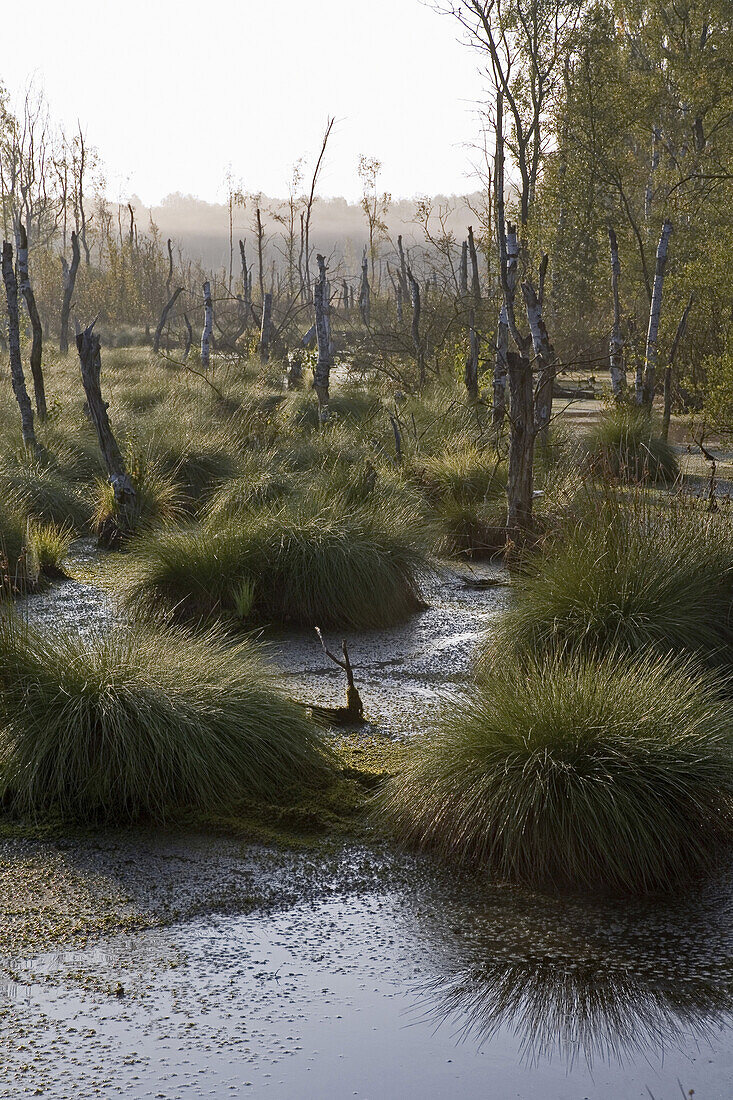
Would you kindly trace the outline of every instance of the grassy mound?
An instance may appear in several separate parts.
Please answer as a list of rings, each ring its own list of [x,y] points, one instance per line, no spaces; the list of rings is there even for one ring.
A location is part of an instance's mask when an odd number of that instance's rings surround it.
[[[429,568],[424,546],[412,529],[414,516],[399,508],[354,509],[338,498],[325,504],[296,502],[279,509],[268,509],[241,515],[234,523],[220,528],[206,527],[157,535],[138,544],[130,600],[151,609],[161,600],[184,616],[197,619],[220,615],[307,626],[346,626],[355,629],[384,626],[401,620],[422,606],[420,581]]]
[[[83,494],[73,480],[60,469],[40,460],[27,462],[7,463],[0,468],[0,493],[4,497],[11,494],[21,503],[27,514],[37,519],[59,524],[72,524],[77,531],[88,525],[89,513]]]
[[[634,408],[622,407],[605,414],[593,428],[587,439],[588,459],[591,470],[599,476],[610,477],[627,482],[667,483],[675,480],[679,473],[677,456],[672,446],[662,438],[653,435],[653,424],[651,418],[643,412]]]
[[[29,815],[51,810],[74,819],[128,820],[141,815],[160,818],[173,809],[223,810],[244,798],[273,798],[284,785],[317,783],[331,772],[330,756],[304,710],[281,694],[275,674],[265,667],[249,642],[227,643],[214,630],[195,638],[180,628],[169,632],[143,625],[123,626],[86,637],[69,631],[37,632],[7,617],[0,624],[0,748],[5,805]]]
[[[644,893],[669,889],[711,866],[720,842],[733,833],[733,704],[723,699],[711,675],[696,673],[692,665],[650,655],[635,661],[612,653],[599,661],[586,656],[533,658],[497,669],[485,685],[456,699],[443,713],[437,731],[416,743],[404,772],[388,786],[379,801],[380,812],[406,843],[432,849],[455,866],[485,868],[500,878],[533,886]]]
[[[603,652],[612,647],[633,652],[652,645],[660,654],[694,652],[709,664],[733,662],[733,524],[723,515],[708,516],[699,511],[607,502],[591,517],[574,527],[545,553],[528,559],[518,577],[516,598],[487,641],[483,660],[490,660],[493,652],[545,650],[557,646]]]

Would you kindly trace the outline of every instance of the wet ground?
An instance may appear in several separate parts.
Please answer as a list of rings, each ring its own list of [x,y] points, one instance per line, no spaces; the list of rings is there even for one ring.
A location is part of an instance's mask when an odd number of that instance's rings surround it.
[[[591,904],[483,885],[384,849],[334,841],[301,851],[254,847],[226,837],[130,831],[85,837],[0,841],[0,1097],[161,1097],[386,1098],[520,1098],[526,1100],[677,1098],[694,1089],[695,1100],[724,1100],[733,1092],[733,869],[722,868],[712,883],[673,903]],[[507,578],[497,566],[448,568],[428,594],[430,607],[404,626],[348,639],[372,733],[406,737],[425,727],[439,697],[465,675],[477,637],[508,599],[509,589],[474,585]],[[268,635],[267,645],[296,697],[328,705],[343,701],[343,672],[326,662],[315,635]],[[28,617],[49,623],[68,616],[91,627],[115,614],[114,598],[94,585],[71,580],[27,601]],[[79,569],[90,548],[80,546]]]

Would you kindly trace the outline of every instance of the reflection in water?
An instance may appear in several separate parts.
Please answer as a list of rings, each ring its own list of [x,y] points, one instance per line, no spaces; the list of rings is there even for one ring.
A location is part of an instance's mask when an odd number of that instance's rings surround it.
[[[671,1049],[694,1049],[733,1027],[733,892],[729,878],[691,901],[659,904],[585,905],[579,901],[542,899],[504,892],[480,906],[467,905],[454,909],[449,925],[433,910],[421,911],[417,931],[428,936],[432,975],[419,987],[418,1017],[452,1029],[459,1039],[484,1046],[501,1033],[514,1037],[522,1064],[561,1058],[568,1066],[630,1061],[636,1056],[662,1056]]]
[[[472,1039],[482,1046],[502,1028],[518,1038],[521,1061],[534,1063],[558,1053],[571,1067],[580,1058],[590,1068],[595,1061],[621,1061],[637,1053],[652,1052],[661,1056],[668,1047],[704,1042],[718,1033],[733,1010],[733,972],[709,980],[693,979],[683,974],[671,981],[655,974],[595,958],[580,959],[528,955],[520,959],[496,958],[473,968],[430,983],[426,988],[436,1005],[427,1015],[436,1022],[451,1021],[463,1039]]]

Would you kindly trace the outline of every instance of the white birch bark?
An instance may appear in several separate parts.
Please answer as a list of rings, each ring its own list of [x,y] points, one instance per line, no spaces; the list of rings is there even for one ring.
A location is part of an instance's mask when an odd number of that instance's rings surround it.
[[[609,365],[613,398],[618,402],[622,401],[626,390],[626,377],[624,365],[624,343],[621,330],[620,297],[619,291],[620,269],[620,263],[617,239],[613,227],[609,224],[608,229],[611,260],[611,278],[613,305],[613,324],[609,341]]]
[[[661,311],[664,277],[668,254],[669,242],[673,229],[672,222],[666,219],[663,224],[656,255],[656,264],[648,327],[642,390],[642,404],[651,409],[654,397],[656,370],[658,359],[658,335]]]

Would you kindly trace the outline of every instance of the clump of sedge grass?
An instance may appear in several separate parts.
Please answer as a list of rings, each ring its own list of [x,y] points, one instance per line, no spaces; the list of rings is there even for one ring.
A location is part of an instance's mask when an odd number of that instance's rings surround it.
[[[709,515],[674,504],[664,507],[652,503],[607,501],[597,507],[596,513],[563,534],[546,552],[527,558],[518,575],[515,601],[485,641],[483,661],[490,661],[494,653],[539,651],[557,647],[603,652],[615,647],[633,653],[652,645],[660,654],[693,652],[708,664],[730,664],[733,659],[733,525],[725,515]]]
[[[232,524],[161,533],[137,543],[129,598],[134,604],[153,609],[160,601],[192,619],[237,615],[238,594],[244,581],[252,584],[251,616],[262,621],[308,626],[346,626],[356,629],[384,626],[401,620],[423,606],[420,583],[430,569],[423,532],[414,531],[414,514],[396,507],[354,508],[338,497],[328,502],[296,500],[280,508],[241,514]]]
[[[57,578],[65,576],[63,566],[74,538],[74,530],[68,525],[32,522],[29,529],[29,542],[36,557],[38,569],[43,576],[50,578]]]
[[[733,828],[733,705],[723,696],[711,674],[700,673],[689,661],[677,664],[652,653],[635,660],[612,653],[600,659],[585,655],[529,657],[497,666],[484,684],[455,698],[441,713],[436,732],[415,741],[403,773],[388,785],[379,802],[379,812],[405,843],[434,851],[454,866],[487,870],[498,878],[537,887],[642,893],[669,890],[710,867],[722,841],[730,839]]]
[[[233,644],[214,629],[195,637],[180,628],[167,631],[145,624],[121,625],[85,636],[67,629],[45,634],[6,616],[0,620],[0,752],[4,803],[16,812],[36,815],[50,810],[80,820],[125,821],[141,816],[159,818],[176,809],[222,810],[242,799],[274,797],[284,786],[316,784],[331,773],[331,757],[304,709],[283,695],[274,672],[268,669],[247,639]]]
[[[664,439],[653,434],[653,423],[651,417],[642,410],[626,406],[620,406],[604,414],[590,432],[587,440],[588,460],[591,470],[597,475],[634,483],[670,483],[679,476],[679,466],[674,448]]]

